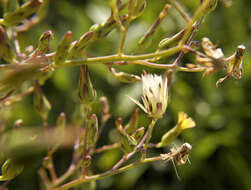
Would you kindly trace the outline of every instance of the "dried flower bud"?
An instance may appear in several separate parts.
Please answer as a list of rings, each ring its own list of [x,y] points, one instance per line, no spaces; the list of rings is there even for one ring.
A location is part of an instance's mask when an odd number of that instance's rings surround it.
[[[20,23],[25,19],[26,19],[33,14],[38,11],[43,2],[42,0],[32,0],[27,2],[17,9],[15,11],[5,14],[3,20],[3,24],[7,26],[12,26],[16,25]]]
[[[243,45],[239,45],[237,48],[237,49],[233,56],[230,60],[229,62],[229,66],[227,70],[227,74],[231,74],[235,79],[240,79],[242,76],[243,70],[242,68],[243,58],[245,51],[246,47]]]
[[[164,113],[165,113],[168,103],[168,80],[167,76],[161,77],[162,76],[147,74],[149,75],[142,75],[142,93],[143,93],[142,97],[143,105],[141,104],[136,100],[130,97],[129,98],[134,102],[142,109],[151,117],[156,119],[161,118]]]
[[[214,72],[224,68],[225,60],[225,58],[221,48],[216,48],[216,46],[211,42],[209,38],[202,38],[201,45],[203,50],[206,55],[206,57],[201,55],[200,54],[196,55],[196,63],[203,66],[205,68],[205,72],[203,75],[203,76],[208,75]]]
[[[113,75],[114,76],[120,81],[122,82],[129,83],[134,83],[139,81],[142,79],[138,76],[133,74],[130,74],[122,72],[116,72],[116,70],[112,67],[109,68],[109,69]]]
[[[243,63],[243,58],[245,51],[246,47],[243,45],[239,45],[237,48],[236,52],[230,57],[228,59],[229,66],[227,68],[227,75],[225,77],[221,78],[216,82],[216,86],[219,87],[220,82],[221,83],[230,76],[231,76],[236,79],[240,79],[242,77],[243,71],[242,65]]]
[[[16,163],[11,159],[9,159],[5,161],[1,168],[1,171],[2,175],[0,177],[0,181],[5,181],[10,180],[14,178],[18,175],[23,171],[24,166]]]
[[[78,97],[81,104],[89,105],[95,100],[96,96],[96,92],[93,87],[91,82],[88,70],[88,66],[86,65],[84,65],[80,67],[80,76],[78,90]]]
[[[166,154],[160,154],[160,155],[162,158],[162,160],[175,160],[178,165],[182,165],[185,164],[188,159],[188,156],[192,149],[192,147],[189,143],[185,143],[182,145],[177,149],[172,148],[170,153]]]
[[[209,38],[202,38],[202,40],[201,45],[205,53],[205,54],[214,59],[221,59],[225,56],[224,55],[221,49],[220,48],[216,48],[210,40]]]
[[[66,32],[57,48],[57,50],[55,56],[55,65],[62,65],[65,61],[68,54],[68,51],[70,47],[72,40],[72,33],[73,32],[70,31]]]
[[[177,165],[184,165],[188,159],[188,156],[192,149],[192,146],[188,143],[184,143],[181,147],[180,146],[176,152],[175,150],[173,157],[177,163]]]

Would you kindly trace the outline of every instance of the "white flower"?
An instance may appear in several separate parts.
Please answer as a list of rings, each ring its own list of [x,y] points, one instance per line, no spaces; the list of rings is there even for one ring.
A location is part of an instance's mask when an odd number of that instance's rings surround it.
[[[142,97],[143,105],[141,104],[136,100],[130,97],[129,98],[145,111],[149,116],[154,118],[156,119],[161,118],[165,111],[167,107],[168,103],[168,80],[166,76],[164,77],[156,75],[146,74],[148,75],[142,75],[142,93],[143,93]]]

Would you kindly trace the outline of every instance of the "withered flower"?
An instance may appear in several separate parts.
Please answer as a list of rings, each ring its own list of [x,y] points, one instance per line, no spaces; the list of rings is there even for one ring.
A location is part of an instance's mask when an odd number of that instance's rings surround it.
[[[196,59],[197,64],[202,65],[204,68],[205,66],[205,72],[203,76],[210,74],[223,68],[224,68],[225,58],[221,48],[216,48],[216,46],[211,42],[209,38],[202,38],[201,46],[205,54],[197,54]],[[203,56],[204,55],[206,56]]]

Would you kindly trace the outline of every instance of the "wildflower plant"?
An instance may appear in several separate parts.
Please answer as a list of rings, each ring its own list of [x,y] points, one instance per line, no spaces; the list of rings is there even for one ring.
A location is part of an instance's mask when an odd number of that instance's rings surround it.
[[[183,112],[178,112],[178,122],[174,127],[166,131],[158,143],[150,143],[154,128],[156,122],[164,117],[171,117],[165,115],[169,102],[170,87],[174,71],[187,72],[203,72],[204,76],[220,71],[226,71],[226,76],[218,81],[217,86],[230,76],[236,79],[242,78],[242,61],[245,50],[245,45],[239,45],[233,55],[229,57],[225,56],[222,49],[217,47],[208,38],[203,37],[197,45],[194,38],[206,18],[217,6],[218,0],[200,0],[200,4],[191,18],[177,0],[168,0],[155,21],[140,39],[138,44],[143,53],[149,41],[153,39],[156,31],[165,17],[169,13],[169,9],[176,9],[186,22],[186,26],[176,34],[160,40],[157,48],[154,52],[146,53],[125,54],[126,38],[130,24],[144,14],[144,10],[148,8],[146,0],[107,0],[107,6],[110,6],[111,14],[107,21],[101,24],[95,24],[77,40],[73,41],[72,31],[67,31],[55,49],[50,48],[51,40],[55,37],[51,30],[41,34],[36,48],[28,46],[23,52],[19,46],[22,42],[18,37],[19,33],[25,31],[36,25],[43,19],[50,0],[29,0],[22,4],[17,1],[1,1],[4,12],[0,21],[0,55],[1,59],[0,70],[1,74],[0,83],[1,104],[4,111],[15,104],[21,103],[26,96],[33,95],[33,103],[34,109],[43,120],[42,127],[30,128],[22,126],[22,122],[17,122],[12,130],[1,132],[0,148],[2,153],[1,160],[2,164],[1,181],[11,181],[30,165],[26,163],[39,156],[44,158],[38,171],[42,184],[42,189],[53,190],[71,189],[85,183],[94,182],[105,177],[121,173],[142,164],[163,160],[174,160],[180,165],[185,164],[184,160],[192,150],[190,143],[185,143],[175,151],[165,152],[157,156],[151,157],[146,153],[149,148],[159,148],[168,146],[185,130],[195,127],[195,121]],[[140,107],[151,120],[149,126],[138,126],[140,109],[136,109],[128,123],[124,124],[122,118],[118,118],[112,127],[116,128],[119,135],[119,140],[113,144],[104,145],[100,146],[101,135],[111,116],[109,105],[106,97],[101,97],[93,83],[95,76],[91,76],[88,67],[94,63],[96,68],[101,64],[107,66],[107,70],[119,81],[125,83],[142,83],[142,103],[134,97],[128,97]],[[68,67],[79,67],[80,71],[77,93],[79,110],[70,123],[63,109],[53,128],[48,125],[48,117],[53,106],[48,100],[42,88],[57,69]],[[111,32],[117,29],[121,34],[120,45],[116,54],[96,57],[89,56],[87,48],[98,40],[105,38]],[[120,160],[104,173],[93,173],[92,169],[96,163],[92,158],[94,154],[116,149],[120,148],[123,154]],[[54,154],[60,148],[69,148],[73,150],[72,161],[65,173],[56,173]],[[118,71],[124,65],[140,65],[146,68],[154,68],[165,71],[163,75],[143,72],[142,76]],[[195,63],[182,65],[182,59],[188,53],[196,56]],[[99,102],[100,112],[96,113],[92,107],[95,102]],[[131,162],[130,158],[135,155],[140,155],[140,159]],[[171,62],[173,56],[177,56],[175,60]]]

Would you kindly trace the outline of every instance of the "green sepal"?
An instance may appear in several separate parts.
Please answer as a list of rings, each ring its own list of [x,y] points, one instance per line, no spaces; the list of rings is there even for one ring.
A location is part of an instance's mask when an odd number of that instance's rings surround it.
[[[127,154],[133,151],[137,144],[137,141],[125,131],[121,124],[121,120],[119,118],[116,122],[116,125],[119,133],[120,139],[121,148],[123,152]]]
[[[127,125],[125,127],[125,131],[129,134],[131,135],[132,134],[136,131],[138,127],[138,123],[140,110],[141,109],[137,108],[131,118]]]
[[[91,115],[89,119],[86,127],[86,131],[87,135],[86,134],[87,140],[87,147],[88,149],[93,148],[96,144],[98,137],[98,120],[96,115],[94,114],[92,115]]]
[[[48,53],[48,52],[50,48],[50,42],[53,38],[53,34],[52,31],[49,30],[49,31],[44,32],[41,36],[39,40],[38,47],[36,51],[37,54],[43,54]]]
[[[66,121],[66,117],[64,112],[60,113],[60,114],[57,119],[57,122],[55,132],[56,133],[58,137],[58,141],[52,148],[50,152],[53,153],[55,152],[63,141],[65,136]]]
[[[22,172],[24,167],[23,165],[15,163],[12,159],[9,159],[5,161],[1,168],[1,171],[2,175],[0,177],[0,181],[12,180],[14,178]]]
[[[51,106],[49,102],[45,96],[44,95],[39,84],[38,83],[37,81],[35,84],[34,94],[33,98],[34,106],[35,110],[37,111],[44,121],[47,121],[48,117],[48,114],[51,108]]]
[[[88,66],[86,65],[84,65],[80,67],[80,76],[78,90],[78,96],[80,103],[85,105],[87,106],[91,104],[95,100],[96,96],[96,92],[92,85],[89,74],[88,70]]]
[[[175,138],[181,133],[180,127],[177,125],[171,129],[162,136],[161,141],[161,142],[157,144],[157,147],[164,147],[170,145]]]
[[[132,136],[137,142],[138,143],[139,143],[144,134],[145,130],[145,129],[146,128],[142,127],[138,129],[132,134]]]
[[[12,63],[16,56],[15,50],[14,49],[10,42],[10,40],[9,40],[5,30],[1,25],[0,28],[0,57],[4,59],[7,62]]]
[[[81,56],[83,57],[82,51],[88,46],[92,38],[93,34],[93,33],[94,32],[90,31],[88,32],[87,32],[81,36],[79,40],[74,42],[71,44],[67,58],[70,59],[76,58],[77,57],[81,57]]]
[[[58,46],[56,51],[55,58],[55,65],[60,65],[64,64],[65,61],[68,54],[68,51],[70,47],[72,40],[72,33],[73,32],[69,31],[67,32],[66,32]]]

